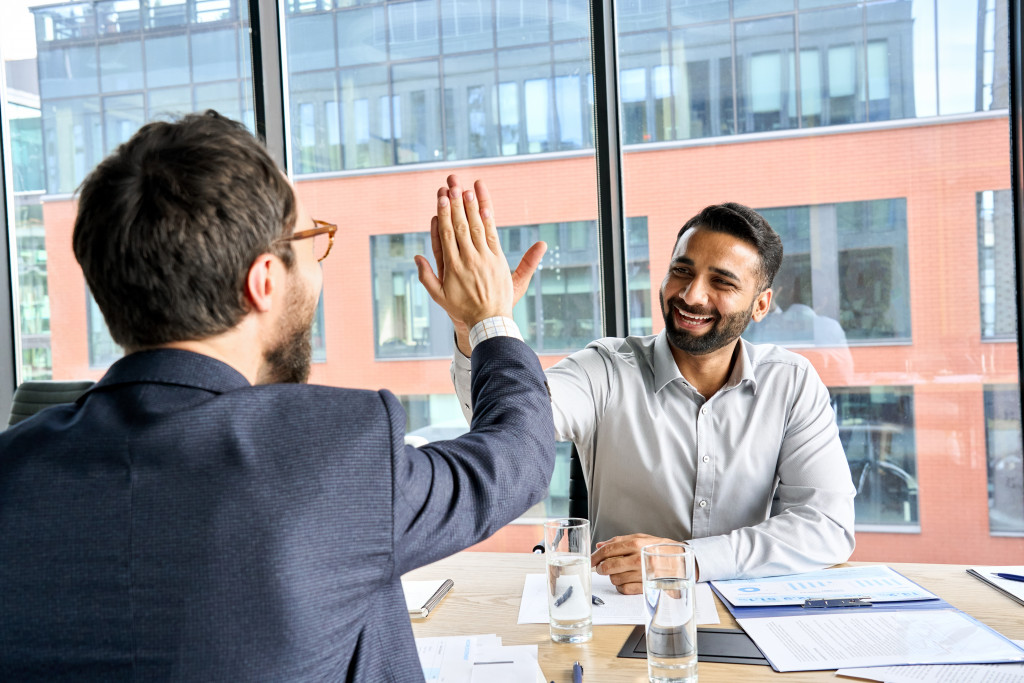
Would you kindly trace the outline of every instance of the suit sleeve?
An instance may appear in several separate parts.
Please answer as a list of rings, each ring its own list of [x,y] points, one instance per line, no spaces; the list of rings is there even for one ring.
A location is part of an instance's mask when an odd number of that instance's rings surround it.
[[[611,371],[605,355],[594,343],[586,348],[570,355],[547,370],[546,378],[550,391],[556,440],[576,442],[587,468],[592,458],[592,444],[601,416],[608,402],[612,384]],[[474,413],[474,404],[470,388],[470,359],[463,355],[456,346],[451,367],[451,376],[462,411],[468,421],[472,420]]]
[[[474,408],[469,433],[453,440],[433,442],[417,449],[403,444],[405,415],[394,396],[381,392],[392,422],[393,444],[393,504],[395,573],[399,574],[447,556],[485,539],[546,497],[554,464],[554,432],[550,400],[543,372],[535,355],[524,342],[504,336],[486,340],[475,347],[472,359],[470,390]]]

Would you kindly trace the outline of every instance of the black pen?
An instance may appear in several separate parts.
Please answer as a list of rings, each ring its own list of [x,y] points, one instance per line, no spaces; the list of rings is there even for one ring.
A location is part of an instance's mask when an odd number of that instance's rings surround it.
[[[583,683],[583,668],[577,660],[573,667],[573,683]]]
[[[599,597],[595,595],[592,595],[592,603],[593,605],[602,606],[605,604],[603,600]]]

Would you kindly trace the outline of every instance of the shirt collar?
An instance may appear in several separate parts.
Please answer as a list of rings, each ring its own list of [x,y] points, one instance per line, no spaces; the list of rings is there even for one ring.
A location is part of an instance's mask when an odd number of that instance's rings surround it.
[[[659,392],[671,382],[678,379],[691,386],[681,374],[676,363],[667,339],[666,331],[662,330],[655,339],[653,355],[654,365],[655,393]],[[732,372],[721,390],[727,390],[739,385],[746,381],[751,383],[753,390],[756,394],[757,384],[753,364],[750,358],[750,344],[745,340],[740,338],[738,346],[738,356]]]

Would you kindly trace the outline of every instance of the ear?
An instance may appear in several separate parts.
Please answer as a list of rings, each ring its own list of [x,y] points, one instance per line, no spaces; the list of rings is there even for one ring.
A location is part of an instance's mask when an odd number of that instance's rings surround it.
[[[250,267],[245,285],[245,295],[254,311],[263,313],[271,311],[276,284],[275,279],[276,266],[280,261],[270,253],[263,253],[256,258]]]
[[[756,298],[752,313],[752,319],[755,323],[761,321],[770,309],[771,302],[773,294],[773,290],[769,288],[761,292]]]

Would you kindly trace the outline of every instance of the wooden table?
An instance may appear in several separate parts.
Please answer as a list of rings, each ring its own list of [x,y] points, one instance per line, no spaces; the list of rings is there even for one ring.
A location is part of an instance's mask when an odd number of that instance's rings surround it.
[[[541,666],[547,679],[562,683],[570,682],[573,661],[579,660],[584,667],[586,683],[624,682],[647,683],[646,660],[617,658],[617,654],[634,626],[595,626],[593,640],[581,645],[556,644],[550,641],[547,624],[516,624],[525,574],[545,572],[544,556],[524,553],[488,553],[464,552],[409,573],[411,579],[453,579],[456,587],[427,620],[413,620],[413,630],[417,637],[496,633],[506,645],[536,644]],[[1004,635],[1014,639],[1024,639],[1024,607],[967,573],[963,565],[893,564],[888,565]],[[740,665],[702,662],[699,666],[700,683],[733,683],[737,681],[837,681],[832,671],[778,674],[766,666]],[[717,606],[722,627],[736,627],[735,621],[720,602]]]

